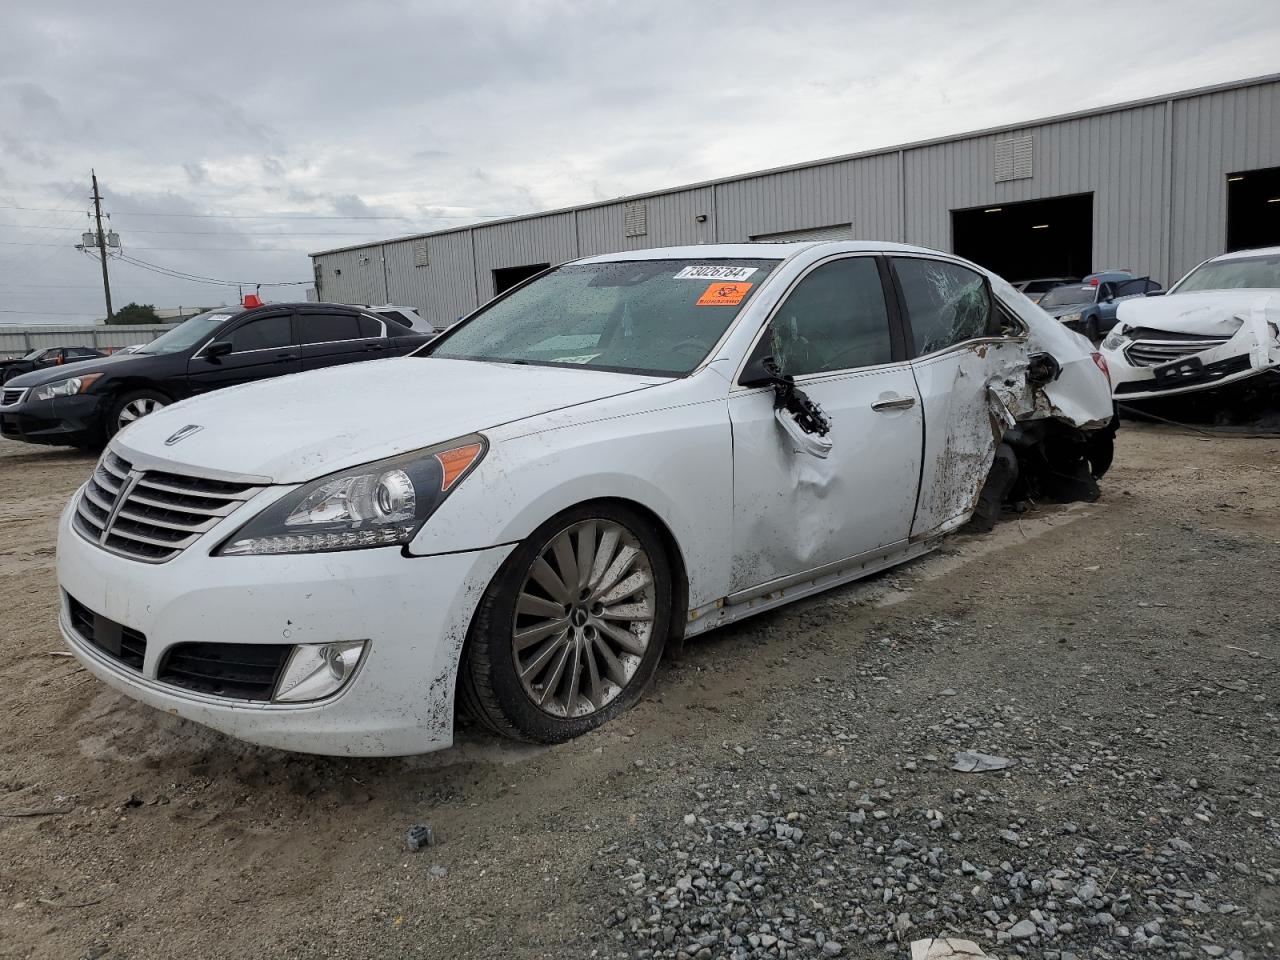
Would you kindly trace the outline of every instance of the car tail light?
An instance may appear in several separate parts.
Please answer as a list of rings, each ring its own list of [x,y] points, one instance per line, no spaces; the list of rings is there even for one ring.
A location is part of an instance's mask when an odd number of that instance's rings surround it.
[[[1101,353],[1093,352],[1091,355],[1092,359],[1095,364],[1109,381],[1110,380],[1109,367],[1106,360]]]

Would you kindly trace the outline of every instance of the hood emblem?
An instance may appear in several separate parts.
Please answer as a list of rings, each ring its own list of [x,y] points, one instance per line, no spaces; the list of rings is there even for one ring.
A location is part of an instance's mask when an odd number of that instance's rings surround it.
[[[203,429],[202,425],[188,424],[177,431],[167,438],[163,443],[167,446],[172,446]]]

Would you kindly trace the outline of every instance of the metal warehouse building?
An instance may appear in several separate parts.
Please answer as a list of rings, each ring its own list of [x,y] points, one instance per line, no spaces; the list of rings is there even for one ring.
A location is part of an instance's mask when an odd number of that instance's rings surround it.
[[[323,301],[412,305],[437,327],[446,326],[496,294],[548,265],[594,254],[675,244],[840,237],[904,241],[965,255],[1012,280],[1086,273],[1107,268],[1128,269],[1168,284],[1202,259],[1230,250],[1280,243],[1280,73],[1021,124],[876,150],[558,210],[313,254],[317,297]]]

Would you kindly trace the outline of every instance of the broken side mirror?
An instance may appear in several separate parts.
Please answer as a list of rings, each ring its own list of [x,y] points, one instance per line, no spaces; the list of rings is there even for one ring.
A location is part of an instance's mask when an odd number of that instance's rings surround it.
[[[1028,359],[1028,365],[1027,380],[1032,387],[1041,387],[1057,380],[1061,372],[1061,367],[1059,362],[1052,354],[1042,352],[1031,354]]]
[[[772,355],[764,353],[756,353],[746,364],[738,381],[741,386],[748,387],[760,387],[772,385],[776,379],[768,368],[773,359]]]

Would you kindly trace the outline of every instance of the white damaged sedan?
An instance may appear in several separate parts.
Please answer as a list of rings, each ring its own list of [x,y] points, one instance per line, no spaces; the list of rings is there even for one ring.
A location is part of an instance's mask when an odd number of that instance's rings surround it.
[[[1116,325],[1101,345],[1117,401],[1161,398],[1223,388],[1236,384],[1251,386],[1280,376],[1280,246],[1229,253],[1200,263],[1165,294],[1127,301],[1119,306]]]
[[[616,717],[640,696],[666,645],[916,557],[968,520],[982,501],[1021,485],[1074,483],[1062,496],[1097,496],[1096,479],[1110,462],[1113,412],[1103,365],[1084,339],[1060,327],[1002,280],[950,255],[895,244],[841,242],[709,245],[594,256],[550,270],[490,302],[414,356],[272,379],[175,404],[119,432],[59,522],[60,629],[75,655],[103,681],[148,704],[258,744],[323,754],[402,755],[451,745],[456,697],[492,730],[521,739],[558,743]]]

